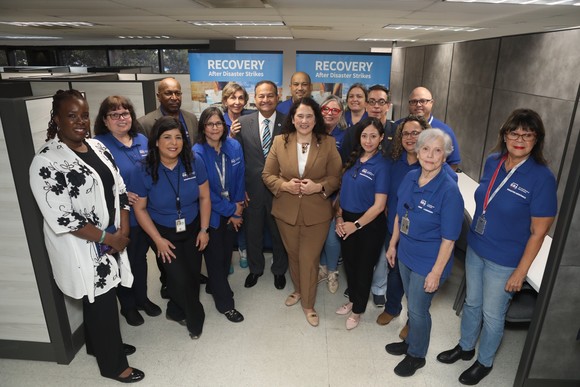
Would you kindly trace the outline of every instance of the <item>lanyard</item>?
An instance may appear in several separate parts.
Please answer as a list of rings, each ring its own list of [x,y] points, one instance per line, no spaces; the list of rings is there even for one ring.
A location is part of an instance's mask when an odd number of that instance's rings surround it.
[[[181,218],[181,206],[179,193],[180,189],[181,171],[181,165],[178,166],[178,171],[177,176],[178,174],[177,185],[177,190],[176,190],[171,181],[165,169],[163,169],[163,171],[172,189],[176,196],[176,206],[178,218]]]
[[[500,169],[505,162],[507,158],[507,154],[502,157],[491,179],[484,199],[482,216],[485,215],[488,206],[495,196],[513,175],[520,165],[521,166],[527,159],[527,157],[510,170],[508,174],[504,179],[498,186],[490,196],[491,190],[494,184]]]
[[[221,160],[221,172],[217,161],[214,163],[218,174],[221,186],[223,191],[225,191],[226,187],[225,174],[226,176],[225,167],[226,162],[225,157],[225,155],[222,151]]]

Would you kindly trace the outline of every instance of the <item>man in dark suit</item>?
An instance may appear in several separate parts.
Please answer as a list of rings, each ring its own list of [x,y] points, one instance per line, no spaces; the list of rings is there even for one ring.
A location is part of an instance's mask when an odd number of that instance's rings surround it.
[[[153,126],[158,119],[165,115],[169,115],[179,120],[188,135],[190,148],[194,144],[197,136],[198,128],[198,121],[195,115],[192,113],[181,109],[182,97],[181,85],[175,78],[165,78],[159,82],[157,96],[160,104],[159,108],[137,119],[143,128],[144,134],[148,136]]]
[[[271,270],[274,275],[274,281],[276,289],[283,289],[286,284],[285,273],[288,267],[287,255],[274,219],[271,213],[273,195],[263,183],[262,174],[266,157],[270,149],[274,136],[280,134],[285,115],[276,111],[278,100],[278,92],[277,87],[272,81],[261,81],[255,85],[255,101],[258,111],[254,113],[240,117],[241,130],[233,135],[240,143],[243,149],[246,169],[245,177],[248,206],[244,212],[244,220],[247,242],[247,252],[250,272],[245,281],[245,287],[249,288],[254,286],[264,271],[265,265],[265,258],[263,252],[263,238],[265,227],[269,229],[272,238],[273,260]]]

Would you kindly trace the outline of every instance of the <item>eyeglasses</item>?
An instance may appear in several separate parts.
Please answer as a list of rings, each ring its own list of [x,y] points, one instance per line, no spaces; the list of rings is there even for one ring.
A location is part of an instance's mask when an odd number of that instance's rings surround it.
[[[110,113],[106,115],[111,118],[113,120],[126,119],[130,117],[130,112],[116,113]]]
[[[374,99],[369,99],[368,102],[369,105],[373,106],[378,104],[379,106],[383,106],[387,104],[388,102],[387,100],[383,99],[376,100]]]
[[[224,124],[224,123],[220,121],[221,122],[212,122],[214,123],[209,122],[205,124],[205,128],[223,128]]]
[[[509,140],[516,141],[520,138],[524,141],[527,142],[533,142],[536,138],[536,133],[532,132],[527,132],[520,134],[517,133],[512,131],[507,133],[506,136]]]
[[[164,91],[162,94],[167,97],[173,97],[171,96],[181,97],[183,93],[180,91]]]
[[[330,114],[335,115],[339,114],[342,110],[339,108],[331,108],[327,106],[325,106],[321,108],[321,112],[324,114]]]
[[[433,101],[432,99],[413,99],[408,101],[410,106],[425,105]]]
[[[417,131],[414,131],[410,132],[402,132],[402,138],[406,138],[407,137],[411,138],[415,138],[419,136],[421,132]]]

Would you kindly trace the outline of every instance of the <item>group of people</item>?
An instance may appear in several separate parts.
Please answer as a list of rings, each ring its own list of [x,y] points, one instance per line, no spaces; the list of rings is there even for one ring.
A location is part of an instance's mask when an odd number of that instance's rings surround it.
[[[162,295],[168,299],[166,318],[186,327],[192,340],[201,337],[206,314],[199,298],[203,258],[207,269],[206,292],[212,295],[216,309],[234,324],[243,321],[228,281],[235,245],[240,249],[240,266],[249,268],[244,287],[254,287],[266,268],[264,245],[270,243],[275,289],[285,289],[288,269],[293,289],[284,302],[288,308],[299,303],[309,325],[319,326],[319,316],[315,309],[317,285],[324,282],[332,294],[339,288],[338,261],[343,257],[348,300],[335,311],[345,317],[346,330],[357,328],[370,298],[385,310],[377,318],[378,325],[385,325],[401,314],[403,295],[407,298],[407,323],[399,335],[403,341],[386,345],[388,354],[406,356],[393,370],[400,376],[410,376],[425,365],[432,323],[429,311],[433,297],[450,274],[454,245],[462,229],[464,206],[455,171],[460,162],[458,143],[451,128],[432,116],[433,98],[429,90],[420,86],[409,94],[409,115],[395,123],[387,118],[391,104],[389,90],[379,84],[368,88],[356,83],[347,91],[346,108],[339,97],[329,95],[319,104],[311,98],[312,84],[308,73],[294,73],[290,83],[292,98],[280,103],[276,84],[265,79],[254,86],[256,111],[247,110],[248,92],[236,82],[227,83],[222,92],[222,108],[208,107],[199,118],[181,108],[181,84],[171,77],[160,81],[158,91],[159,108],[138,120],[132,103],[123,96],[110,96],[101,103],[91,139],[88,105],[83,95],[74,89],[55,93],[46,141],[29,166],[31,188],[45,220],[45,240],[56,282],[65,295],[82,300],[88,353],[95,354],[102,375],[125,383],[142,380],[145,373],[128,365],[127,358],[136,348],[121,341],[116,297],[121,305],[121,313],[131,326],[144,323],[140,310],[151,316],[159,316],[163,310],[147,297],[147,252],[150,246],[155,253],[161,275]],[[511,114],[499,132],[497,148],[488,158],[475,196],[477,207],[469,232],[466,262],[467,292],[458,346],[436,357],[442,364],[473,358],[478,338],[480,343],[477,361],[458,378],[462,384],[475,385],[490,372],[502,337],[506,311],[513,293],[519,291],[557,212],[556,182],[542,154],[545,132],[541,118],[531,109],[518,109]]]

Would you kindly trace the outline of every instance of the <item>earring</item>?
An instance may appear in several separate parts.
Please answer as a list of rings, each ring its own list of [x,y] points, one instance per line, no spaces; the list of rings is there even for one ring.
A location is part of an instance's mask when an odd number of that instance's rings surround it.
[[[378,149],[380,151],[382,151],[382,144],[379,144]]]

